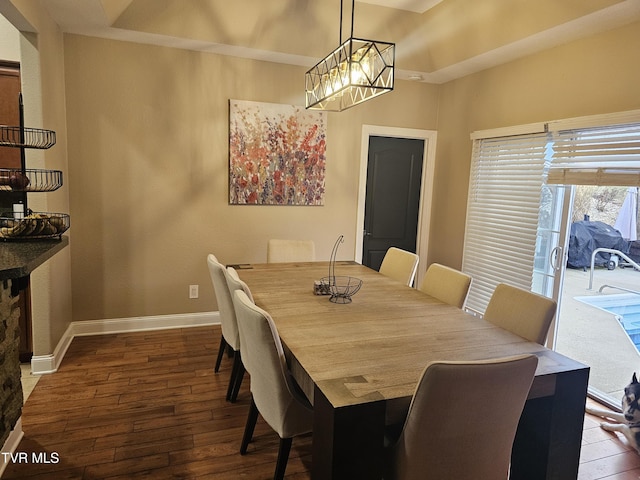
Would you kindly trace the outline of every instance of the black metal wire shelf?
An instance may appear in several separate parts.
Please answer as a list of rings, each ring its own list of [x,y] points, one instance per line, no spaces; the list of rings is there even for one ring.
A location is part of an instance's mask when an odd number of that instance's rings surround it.
[[[47,149],[56,144],[56,135],[54,131],[35,128],[24,127],[24,111],[21,93],[18,98],[20,126],[0,125],[0,147],[12,147],[20,149],[20,168],[0,168],[0,193],[12,193],[13,212],[7,213],[0,213],[0,240],[11,241],[24,241],[36,239],[60,238],[65,231],[70,227],[70,218],[68,214],[57,213],[33,212],[27,205],[28,192],[48,192],[56,190],[62,186],[62,172],[57,170],[27,169],[26,164],[25,152],[26,148],[37,149]]]
[[[61,171],[57,170],[31,169],[6,169],[0,168],[0,191],[45,192],[55,191],[63,185],[63,176]]]
[[[22,218],[15,217],[10,213],[3,213],[0,217],[0,240],[16,240],[39,239],[60,237],[70,226],[70,215],[62,213],[34,212],[30,211]]]
[[[56,135],[54,131],[27,127],[0,125],[0,146],[22,148],[45,149],[51,148],[56,142]]]

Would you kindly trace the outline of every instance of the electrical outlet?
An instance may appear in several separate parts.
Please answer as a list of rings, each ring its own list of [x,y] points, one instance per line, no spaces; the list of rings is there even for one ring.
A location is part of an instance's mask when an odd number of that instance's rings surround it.
[[[199,285],[190,285],[189,288],[189,298],[192,299],[197,299],[199,296]]]

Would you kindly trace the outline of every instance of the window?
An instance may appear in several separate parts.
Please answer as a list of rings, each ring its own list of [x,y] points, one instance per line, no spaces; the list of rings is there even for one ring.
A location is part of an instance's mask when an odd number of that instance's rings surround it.
[[[630,124],[593,128],[564,130],[553,133],[553,155],[552,166],[547,183],[580,185],[623,186],[640,186],[640,123]]]
[[[532,290],[536,241],[539,236],[538,227],[545,211],[543,193],[549,191],[547,184],[582,185],[617,185],[640,186],[640,110],[615,114],[576,118],[539,124],[472,133],[473,149],[462,269],[474,278],[467,302],[467,309],[479,313],[483,313],[497,284],[502,282]]]
[[[531,289],[543,177],[548,161],[548,137],[545,132],[507,137],[478,139],[474,141],[463,258],[463,270],[474,278],[466,305],[467,309],[479,313],[483,313],[497,284],[502,282],[527,289]]]

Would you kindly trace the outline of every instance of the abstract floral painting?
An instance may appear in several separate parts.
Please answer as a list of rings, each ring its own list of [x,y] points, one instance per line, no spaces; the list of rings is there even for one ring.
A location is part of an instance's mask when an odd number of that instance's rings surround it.
[[[298,106],[234,100],[230,100],[229,150],[230,156],[229,183],[229,200],[231,204],[279,205],[323,205],[325,188],[326,112],[308,111]]]

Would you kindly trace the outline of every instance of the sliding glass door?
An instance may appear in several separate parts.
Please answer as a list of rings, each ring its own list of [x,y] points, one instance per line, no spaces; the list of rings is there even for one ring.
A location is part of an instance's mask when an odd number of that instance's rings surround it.
[[[543,185],[538,225],[532,286],[531,290],[542,295],[552,298],[557,301],[560,307],[562,299],[563,283],[566,264],[573,193],[573,188],[569,186],[553,185]],[[556,316],[549,333],[547,343],[552,349],[555,342],[556,327],[558,316]]]
[[[557,327],[552,330],[552,344],[555,350],[590,366],[590,394],[615,408],[619,406],[623,388],[628,384],[640,361],[640,354],[633,340],[634,317],[640,317],[640,295],[631,293],[640,291],[640,271],[620,258],[620,263],[607,261],[608,256],[596,257],[594,270],[590,268],[592,251],[583,257],[577,257],[574,247],[568,261],[573,266],[564,272],[557,319]],[[593,248],[606,246],[602,242],[624,237],[614,227],[618,222],[627,190],[627,186],[575,186],[572,221],[583,226],[587,225],[610,232],[608,237],[595,237]],[[572,233],[573,245],[578,244],[577,230]]]

